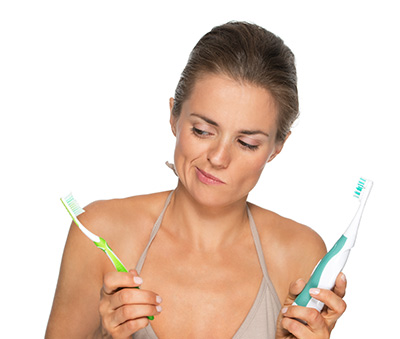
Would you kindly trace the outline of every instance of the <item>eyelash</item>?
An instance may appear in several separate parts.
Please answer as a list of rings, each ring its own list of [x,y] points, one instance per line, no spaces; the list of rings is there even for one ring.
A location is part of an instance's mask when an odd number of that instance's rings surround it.
[[[194,127],[192,127],[192,131],[195,136],[202,137],[209,135],[211,134],[207,132],[196,128]]]
[[[193,127],[192,128],[192,133],[196,136],[200,138],[202,138],[211,134],[213,134]],[[254,151],[258,149],[260,147],[257,145],[251,145],[246,143],[239,139],[238,141],[241,147],[246,148],[244,149]]]
[[[251,145],[246,143],[241,140],[238,140],[238,142],[242,145],[240,146],[244,147],[249,150],[254,151],[258,149],[260,147],[257,145]]]

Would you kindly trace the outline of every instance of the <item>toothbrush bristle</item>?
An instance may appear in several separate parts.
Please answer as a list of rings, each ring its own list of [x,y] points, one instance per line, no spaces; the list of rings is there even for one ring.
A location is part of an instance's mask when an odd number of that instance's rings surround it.
[[[64,200],[70,208],[76,217],[77,216],[78,216],[84,212],[85,212],[80,206],[73,196],[71,195],[73,194],[70,194],[64,198]]]
[[[356,190],[354,192],[354,197],[359,198],[360,198],[362,192],[365,187],[367,180],[362,178],[360,178],[357,185]]]

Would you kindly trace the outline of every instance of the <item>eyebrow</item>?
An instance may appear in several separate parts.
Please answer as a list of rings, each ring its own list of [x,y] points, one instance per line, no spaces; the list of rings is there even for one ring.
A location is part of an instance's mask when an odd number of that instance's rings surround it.
[[[241,130],[239,133],[247,135],[253,135],[260,134],[264,135],[268,137],[270,136],[269,134],[261,130]],[[197,117],[214,126],[219,127],[218,123],[202,115],[196,113],[192,113],[191,116],[193,116]]]

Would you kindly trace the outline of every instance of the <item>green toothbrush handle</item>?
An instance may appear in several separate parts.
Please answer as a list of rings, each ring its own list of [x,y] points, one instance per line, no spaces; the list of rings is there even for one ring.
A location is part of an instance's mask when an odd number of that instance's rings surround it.
[[[118,272],[128,272],[128,271],[117,256],[115,254],[104,239],[100,237],[99,236],[100,241],[98,242],[94,242],[96,246],[105,252],[114,265]]]
[[[112,250],[107,243],[103,238],[99,237],[99,242],[94,242],[97,247],[104,251],[112,262],[118,272],[128,272],[128,271],[125,267],[120,260]],[[154,316],[148,316],[149,321],[150,320],[154,320]],[[134,287],[138,289],[140,288],[138,287]]]

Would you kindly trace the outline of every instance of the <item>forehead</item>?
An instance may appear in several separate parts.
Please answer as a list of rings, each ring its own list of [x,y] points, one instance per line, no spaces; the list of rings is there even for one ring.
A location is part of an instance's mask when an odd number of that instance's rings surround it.
[[[204,115],[220,123],[235,123],[241,127],[258,128],[262,127],[270,129],[276,127],[277,117],[277,106],[273,97],[269,91],[265,89],[251,84],[247,82],[240,82],[223,75],[217,75],[207,74],[197,80],[190,96],[184,103],[182,113],[186,114],[197,113]]]

